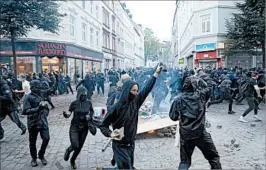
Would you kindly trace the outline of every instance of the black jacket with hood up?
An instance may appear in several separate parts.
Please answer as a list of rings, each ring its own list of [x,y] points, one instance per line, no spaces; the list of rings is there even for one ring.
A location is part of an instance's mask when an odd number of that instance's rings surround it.
[[[138,118],[138,113],[139,109],[152,89],[156,81],[156,79],[153,75],[152,77],[147,83],[145,86],[135,98],[131,98],[130,91],[133,85],[137,84],[137,83],[131,80],[127,80],[124,84],[122,88],[122,90],[120,98],[117,103],[114,104],[109,110],[102,123],[100,127],[101,132],[107,137],[111,137],[110,136],[112,132],[109,128],[110,125],[112,125],[113,129],[119,129],[124,126],[124,136],[121,141],[116,141],[122,144],[130,144],[134,142],[136,134],[137,134]]]
[[[201,96],[207,96],[208,89],[206,88],[198,90],[195,90],[196,88],[194,90],[190,91],[183,92],[178,95],[174,101],[172,105],[169,113],[169,117],[174,121],[180,120],[179,121],[179,125],[180,127],[179,132],[182,139],[185,140],[195,139],[201,137],[205,129],[205,103],[204,98],[206,98]],[[194,85],[193,81],[191,85]]]

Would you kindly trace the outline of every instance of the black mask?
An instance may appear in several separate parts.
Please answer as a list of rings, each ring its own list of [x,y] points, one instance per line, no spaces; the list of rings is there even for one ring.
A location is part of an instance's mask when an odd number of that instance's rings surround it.
[[[87,95],[83,94],[81,94],[80,97],[80,101],[82,102],[86,101],[87,97]]]
[[[130,92],[128,99],[128,101],[130,101],[135,100],[133,99],[137,96],[135,95]]]

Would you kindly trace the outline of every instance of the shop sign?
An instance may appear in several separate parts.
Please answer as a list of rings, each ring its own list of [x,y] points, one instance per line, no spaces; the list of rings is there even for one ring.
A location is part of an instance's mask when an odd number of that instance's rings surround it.
[[[180,64],[184,64],[184,58],[180,58],[178,62]]]
[[[66,55],[66,46],[65,44],[51,43],[45,43],[41,42],[37,44],[37,50],[39,55],[48,56],[54,55],[55,56]]]
[[[205,51],[212,51],[216,49],[216,43],[207,43],[209,44],[204,44],[196,45],[196,52]]]

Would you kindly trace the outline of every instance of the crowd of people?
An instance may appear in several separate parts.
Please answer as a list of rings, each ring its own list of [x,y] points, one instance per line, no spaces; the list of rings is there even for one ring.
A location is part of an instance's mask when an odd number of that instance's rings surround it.
[[[227,114],[235,114],[233,103],[240,105],[243,104],[243,99],[247,99],[248,108],[239,117],[239,122],[249,122],[244,118],[254,109],[254,118],[259,121],[263,120],[258,116],[259,104],[265,101],[265,70],[261,68],[242,69],[237,67],[228,69],[226,68],[214,68],[176,69],[172,68],[162,71],[164,65],[159,65],[155,68],[147,68],[124,70],[110,70],[104,73],[99,70],[97,72],[88,73],[84,79],[79,79],[76,83],[76,88],[77,92],[76,99],[69,106],[69,113],[63,112],[63,117],[68,118],[73,114],[73,116],[70,127],[70,139],[71,145],[67,148],[63,160],[68,161],[71,153],[74,152],[71,158],[70,162],[73,169],[77,168],[75,161],[80,152],[89,132],[95,135],[98,127],[103,135],[113,140],[112,145],[114,155],[112,159],[112,165],[116,165],[118,169],[135,169],[134,164],[134,157],[135,139],[137,131],[138,117],[138,112],[141,106],[149,94],[152,93],[153,103],[152,114],[159,112],[160,104],[164,101],[168,100],[170,106],[169,117],[174,121],[179,120],[180,130],[180,141],[181,145],[180,149],[181,159],[179,169],[188,169],[191,164],[191,158],[195,145],[200,149],[205,157],[210,163],[212,169],[222,169],[218,152],[215,147],[210,135],[205,129],[205,113],[207,108],[215,104],[222,103],[224,99],[229,101]],[[1,125],[1,121],[7,116],[22,130],[22,135],[26,133],[26,127],[20,120],[18,115],[21,101],[23,102],[21,115],[27,115],[27,124],[29,135],[29,143],[32,160],[31,164],[33,167],[37,166],[37,156],[36,141],[39,132],[43,141],[41,148],[38,153],[38,157],[45,166],[48,163],[44,156],[50,138],[47,118],[50,110],[56,107],[51,100],[51,96],[70,92],[74,94],[72,87],[73,83],[68,75],[63,75],[59,72],[44,73],[22,75],[19,80],[12,73],[7,72],[1,67],[0,84],[0,140],[4,138],[4,131]],[[107,112],[101,123],[95,123],[93,116],[94,114],[92,97],[96,91],[98,95],[105,95],[105,83],[108,83]],[[113,126],[113,130],[109,130],[109,126]],[[50,103],[51,108],[45,103],[46,102]]]

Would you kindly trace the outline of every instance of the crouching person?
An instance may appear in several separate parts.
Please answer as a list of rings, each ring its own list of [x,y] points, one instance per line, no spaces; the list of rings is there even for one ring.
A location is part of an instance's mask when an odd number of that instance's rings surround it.
[[[211,165],[211,169],[222,169],[219,156],[210,134],[206,131],[205,126],[205,105],[206,101],[203,100],[208,92],[208,88],[197,90],[197,87],[194,87],[195,83],[192,77],[187,77],[183,84],[183,89],[181,94],[177,96],[172,105],[169,114],[170,118],[174,121],[179,120],[180,146],[180,156],[181,161],[179,165],[179,169],[188,169],[191,165],[191,158],[195,147],[198,147],[201,151],[206,159],[208,160],[210,165]]]
[[[48,123],[47,118],[49,111],[48,105],[43,103],[42,101],[41,94],[41,85],[39,80],[32,80],[30,84],[31,93],[27,96],[24,102],[23,107],[23,115],[27,115],[27,123],[29,134],[29,142],[30,152],[32,159],[31,163],[32,167],[34,167],[38,166],[37,161],[37,153],[36,144],[38,133],[40,133],[40,135],[43,141],[42,142],[41,148],[38,153],[38,157],[41,161],[43,165],[47,165],[47,161],[44,156],[47,147],[50,139]]]

